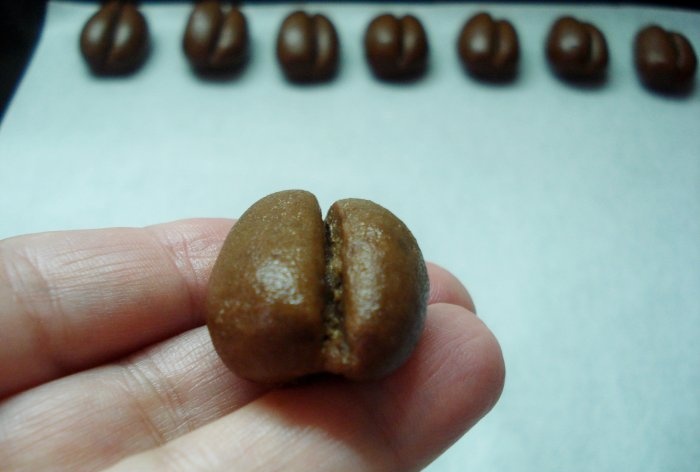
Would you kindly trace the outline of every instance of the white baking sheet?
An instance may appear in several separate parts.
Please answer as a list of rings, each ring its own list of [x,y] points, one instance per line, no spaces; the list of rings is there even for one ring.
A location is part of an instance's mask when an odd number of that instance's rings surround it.
[[[680,100],[651,94],[639,85],[632,66],[631,43],[635,31],[651,21],[682,31],[700,49],[700,13],[644,8],[485,5],[490,12],[512,19],[520,35],[523,55],[519,80],[507,86],[485,86],[466,77],[455,58],[455,37],[465,19],[484,6],[469,4],[285,4],[245,6],[254,40],[252,60],[243,75],[231,82],[203,82],[190,72],[179,47],[190,5],[144,5],[155,48],[142,71],[127,79],[91,78],[78,52],[78,34],[96,6],[52,1],[39,46],[0,129],[0,237],[45,230],[147,224],[193,216],[236,216],[262,195],[285,188],[305,188],[317,193],[324,208],[337,198],[353,196],[373,199],[394,211],[413,229],[427,257],[456,272],[471,288],[481,315],[500,338],[509,371],[502,400],[485,420],[428,468],[432,471],[697,471],[700,463],[700,239],[700,90]],[[299,6],[325,13],[334,21],[342,41],[342,66],[336,81],[319,86],[293,87],[284,82],[274,58],[274,37],[283,16]],[[361,37],[370,18],[383,11],[416,13],[425,23],[432,49],[430,73],[421,81],[406,86],[374,81],[364,62]],[[543,57],[543,41],[551,21],[564,12],[595,22],[607,36],[612,58],[608,82],[597,90],[567,86],[551,75]]]

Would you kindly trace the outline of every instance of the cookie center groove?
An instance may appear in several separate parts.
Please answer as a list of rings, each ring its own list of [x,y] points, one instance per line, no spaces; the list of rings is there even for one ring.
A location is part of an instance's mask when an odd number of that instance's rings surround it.
[[[324,341],[322,349],[322,353],[330,371],[335,371],[338,367],[349,364],[349,350],[346,337],[343,304],[343,279],[342,274],[343,264],[341,252],[342,242],[337,225],[325,222],[325,253],[326,263],[324,279],[326,301],[323,314],[324,334]]]

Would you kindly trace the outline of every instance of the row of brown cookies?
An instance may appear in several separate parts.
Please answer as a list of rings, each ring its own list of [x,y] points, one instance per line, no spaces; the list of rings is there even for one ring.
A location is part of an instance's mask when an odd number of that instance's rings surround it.
[[[112,0],[105,4],[88,21],[81,32],[80,45],[82,53],[92,71],[99,75],[128,74],[138,69],[148,56],[149,36],[146,20],[133,3],[122,0]],[[202,74],[224,74],[241,70],[247,62],[250,42],[247,20],[239,8],[224,6],[217,0],[204,0],[195,5],[186,25],[183,40],[183,50],[193,68]],[[319,82],[331,79],[337,73],[340,51],[340,43],[333,23],[324,15],[295,11],[285,18],[280,27],[276,47],[277,59],[286,77],[292,82]],[[427,34],[421,22],[412,15],[398,17],[383,13],[369,23],[364,36],[365,53],[370,68],[378,78],[390,81],[415,79],[424,74],[427,68],[429,49]],[[467,71],[476,78],[489,81],[510,81],[516,76],[520,54],[518,35],[511,22],[481,12],[466,21],[457,38],[458,56]],[[634,60],[641,81],[652,89],[669,92],[686,90],[692,85],[697,66],[697,59],[692,46],[684,35],[653,25],[640,29],[634,40]],[[592,24],[567,16],[556,20],[548,33],[545,49],[547,58],[554,72],[563,79],[576,82],[602,81],[610,58],[605,35]]]

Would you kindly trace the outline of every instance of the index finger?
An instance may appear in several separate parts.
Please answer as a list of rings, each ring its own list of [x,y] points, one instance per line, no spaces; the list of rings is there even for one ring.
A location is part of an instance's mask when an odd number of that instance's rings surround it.
[[[0,385],[0,397],[127,354],[137,349],[201,324],[201,305],[211,266],[233,221],[217,219],[184,220],[142,229],[126,228],[36,234],[0,241]]]

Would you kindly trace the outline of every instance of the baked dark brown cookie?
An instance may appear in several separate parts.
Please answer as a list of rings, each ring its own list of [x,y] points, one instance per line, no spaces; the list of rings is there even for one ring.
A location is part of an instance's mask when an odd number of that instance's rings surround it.
[[[287,79],[293,82],[317,82],[329,80],[337,73],[340,46],[337,33],[332,23],[326,16],[319,14],[311,14],[301,11],[295,11],[285,18],[278,33],[276,50],[278,61]]]
[[[515,29],[509,21],[499,19],[497,20],[487,13],[481,12],[471,17],[464,25],[458,38],[457,50],[464,67],[473,75],[481,79],[498,81],[512,79],[515,75],[519,58],[519,40]]]
[[[604,78],[609,58],[607,43],[604,35],[597,27],[590,23],[580,21],[572,17],[564,16],[555,21],[551,28],[546,41],[546,54],[552,69],[562,78],[575,81],[598,81]]]
[[[697,58],[692,46],[686,37],[679,33],[666,30],[656,25],[650,25],[639,31],[635,38],[634,47],[635,64],[639,77],[646,86],[655,90],[667,92],[683,91],[689,87],[693,80],[697,69]]]
[[[120,75],[132,73],[140,67],[146,59],[149,48],[149,33],[147,23],[143,15],[133,4],[114,0],[106,3],[87,21],[81,33],[80,40],[80,48],[83,56],[93,73],[100,75]]]
[[[195,70],[205,73],[220,73],[238,70],[247,61],[249,48],[249,36],[246,18],[240,10],[234,7],[224,8],[218,0],[206,0],[196,4],[188,20],[183,38],[183,49],[188,60]]]
[[[421,23],[415,16],[409,15],[399,17],[389,14],[382,14],[373,19],[370,23],[365,34],[365,51],[367,60],[374,74],[381,79],[392,80],[414,79],[424,74],[426,69],[429,49],[427,35]]]
[[[355,380],[377,379],[390,373],[406,360],[418,341],[424,323],[428,290],[427,272],[421,252],[411,232],[395,215],[373,202],[356,199],[340,200],[330,208],[324,224],[316,198],[306,191],[285,191],[266,196],[247,210],[228,235],[211,274],[206,305],[206,320],[215,348],[226,365],[239,376],[255,381],[270,383],[285,382],[314,373],[329,372]]]

